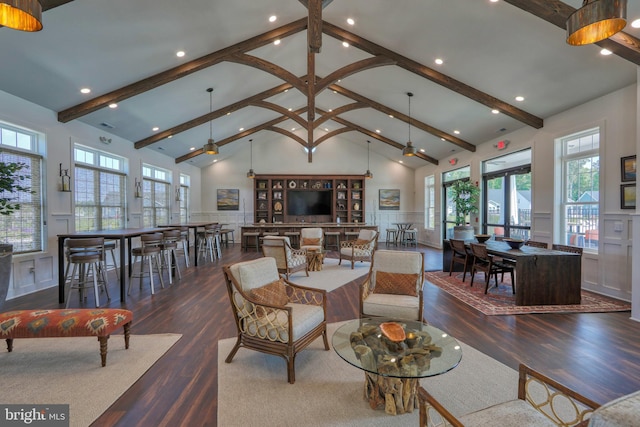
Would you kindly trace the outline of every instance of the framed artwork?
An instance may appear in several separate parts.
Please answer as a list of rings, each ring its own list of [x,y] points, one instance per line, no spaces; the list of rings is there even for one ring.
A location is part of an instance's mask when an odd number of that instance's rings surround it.
[[[239,210],[239,189],[217,189],[217,208],[219,211],[230,210]]]
[[[636,209],[636,184],[622,184],[620,187],[621,209]]]
[[[636,182],[636,155],[631,156],[623,157],[621,159],[621,182]]]
[[[400,189],[379,189],[379,210],[400,210]]]

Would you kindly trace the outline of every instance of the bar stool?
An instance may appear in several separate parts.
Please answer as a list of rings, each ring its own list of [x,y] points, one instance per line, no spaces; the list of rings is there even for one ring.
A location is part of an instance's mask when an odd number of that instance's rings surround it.
[[[359,231],[347,231],[343,234],[345,234],[345,240],[349,241],[350,240],[356,240],[359,235]]]
[[[235,246],[234,230],[232,229],[221,229],[220,232],[223,242],[225,245],[227,248],[230,240]]]
[[[107,264],[106,263],[107,261],[106,252],[110,253],[117,280],[120,281],[119,270],[115,255],[115,251],[117,247],[117,240],[107,240],[104,244],[104,249],[105,251],[103,260],[106,268]]]
[[[65,281],[69,279],[69,290],[67,296],[67,302],[65,308],[69,308],[71,292],[78,289],[81,304],[85,298],[84,295],[85,290],[91,287],[87,285],[87,280],[91,274],[93,281],[94,294],[96,307],[100,307],[98,282],[106,294],[109,301],[111,296],[109,296],[105,271],[103,263],[104,249],[104,238],[98,238],[74,239],[68,239],[65,243],[67,247],[69,265],[74,265],[70,276],[67,274]]]
[[[182,252],[184,256],[186,269],[189,267],[189,248],[188,243],[189,231],[189,227],[179,227],[180,234],[180,238],[178,241],[179,245],[177,251],[178,252]]]
[[[335,250],[340,250],[340,236],[341,232],[339,231],[327,231],[324,233],[325,237],[324,241],[325,245],[325,250],[328,250],[330,248],[335,248]]]
[[[390,242],[394,245],[397,246],[398,233],[398,229],[396,228],[387,228],[386,231],[386,246],[389,246]]]
[[[220,236],[220,232],[221,226],[218,224],[213,224],[211,225],[206,225],[205,228],[204,233],[199,233],[198,253],[197,256],[203,254],[206,260],[208,254],[212,262],[216,257],[221,259]]]
[[[172,284],[174,271],[177,273],[178,279],[181,279],[181,274],[177,259],[177,255],[178,243],[181,237],[181,230],[167,230],[162,232],[163,236],[163,240],[160,245],[162,262],[161,263],[161,270],[166,267],[168,271],[169,283]]]
[[[258,232],[244,232],[242,235],[242,248],[246,251],[248,251],[249,246],[255,247],[257,253],[258,250],[259,252],[259,241],[260,233]],[[251,245],[249,244],[252,243]]]
[[[299,249],[300,247],[300,232],[293,231],[289,231],[284,233],[284,237],[285,236],[289,237],[290,241],[292,247],[295,248]]]
[[[263,239],[266,236],[279,236],[280,233],[277,231],[264,231],[266,232],[262,232],[262,234],[259,239],[259,245],[261,248]]]
[[[144,264],[145,260],[148,262],[149,270],[148,274],[150,279],[151,294],[155,294],[153,274],[154,274],[153,263],[155,260],[156,272],[160,278],[161,286],[164,289],[164,283],[161,270],[161,245],[163,242],[163,233],[153,233],[140,236],[141,242],[141,246],[132,249],[133,261],[132,272],[127,294],[129,295],[133,278],[138,277],[141,290],[143,279],[145,272]],[[135,274],[135,264],[140,258],[140,265],[139,272]]]
[[[407,246],[411,246],[417,247],[417,238],[418,230],[414,228],[412,229],[407,229],[402,232],[403,245]]]

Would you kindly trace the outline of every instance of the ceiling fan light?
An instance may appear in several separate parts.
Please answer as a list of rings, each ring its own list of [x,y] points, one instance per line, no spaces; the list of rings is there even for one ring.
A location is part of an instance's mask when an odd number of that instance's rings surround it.
[[[42,8],[39,0],[0,0],[0,25],[21,31],[34,32],[42,30]]]
[[[595,43],[610,37],[622,30],[626,25],[626,12],[627,0],[584,0],[582,7],[571,14],[567,20],[566,26],[567,30],[567,36],[566,43],[577,46]]]
[[[205,144],[203,149],[206,154],[211,155],[215,155],[219,154],[219,149],[217,145],[214,141],[213,139],[209,139],[207,143]]]
[[[408,156],[406,157],[415,156],[416,154],[416,150],[414,146],[413,148],[411,141],[409,141],[402,151],[403,156]]]

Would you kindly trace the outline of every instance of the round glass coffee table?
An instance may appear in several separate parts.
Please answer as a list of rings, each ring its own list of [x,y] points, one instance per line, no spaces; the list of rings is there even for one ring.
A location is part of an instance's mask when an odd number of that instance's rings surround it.
[[[348,363],[365,371],[365,397],[373,410],[383,406],[386,413],[395,415],[413,411],[418,405],[417,395],[418,379],[442,374],[456,367],[462,358],[462,350],[457,340],[439,329],[424,323],[416,321],[396,320],[384,318],[363,318],[347,322],[336,330],[332,338],[332,345],[337,354]]]

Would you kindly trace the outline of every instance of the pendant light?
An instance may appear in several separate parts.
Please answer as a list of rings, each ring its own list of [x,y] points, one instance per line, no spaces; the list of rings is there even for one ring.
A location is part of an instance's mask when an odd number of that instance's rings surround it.
[[[566,22],[567,36],[566,42],[571,45],[579,46],[598,42],[612,36],[622,30],[626,25],[626,12],[627,0],[583,0],[582,7],[570,15]]]
[[[43,28],[42,23],[42,8],[39,0],[0,0],[0,26],[4,26],[10,28],[23,31],[32,32],[40,31]]]
[[[409,128],[409,139],[407,143],[407,145],[402,151],[403,156],[415,156],[416,152],[416,149],[412,145],[410,133],[411,133],[411,98],[414,94],[410,92],[407,93],[408,98],[408,102],[409,106],[408,110],[409,122],[408,120]]]
[[[373,178],[373,174],[371,172],[369,167],[370,165],[370,140],[367,140],[367,165],[367,170],[364,176],[366,178],[364,179],[369,179]]]
[[[253,169],[252,166],[252,139],[250,139],[250,169],[247,175],[248,178],[253,179],[255,178],[255,174]]]
[[[219,148],[215,143],[212,137],[212,119],[210,119],[209,124],[210,135],[207,143],[204,145],[203,150],[206,154],[211,155],[215,155],[219,154]],[[212,111],[212,96],[213,88],[208,88],[207,91],[210,95],[210,114]]]

